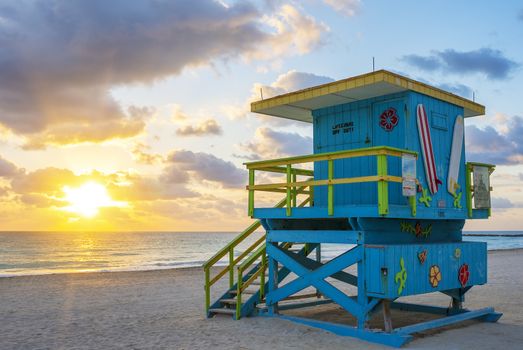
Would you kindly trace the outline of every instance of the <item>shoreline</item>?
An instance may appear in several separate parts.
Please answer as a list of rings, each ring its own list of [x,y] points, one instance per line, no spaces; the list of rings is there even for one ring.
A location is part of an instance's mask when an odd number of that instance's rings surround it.
[[[154,272],[174,270],[179,270],[186,271],[194,269],[195,270],[202,270],[203,266],[199,265],[200,266],[189,266],[171,267],[173,266],[147,268],[125,269],[102,270],[76,271],[62,271],[64,272],[57,271],[53,272],[53,271],[38,273],[16,274],[0,273],[0,279],[10,278],[23,278],[25,277],[30,278],[40,276],[68,275],[102,274],[125,273]],[[514,252],[523,251],[523,248],[508,248],[506,249],[496,249],[488,250],[486,254],[496,254],[502,252]],[[215,265],[214,268],[224,267],[226,264],[221,265]]]

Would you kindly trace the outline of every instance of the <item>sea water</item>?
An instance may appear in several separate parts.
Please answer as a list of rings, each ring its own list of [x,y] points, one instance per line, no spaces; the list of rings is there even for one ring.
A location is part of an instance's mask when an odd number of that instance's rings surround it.
[[[129,271],[192,267],[199,267],[238,234],[231,232],[0,232],[0,277],[47,274],[52,273]],[[464,232],[464,241],[486,241],[489,250],[510,249],[523,248],[523,231],[483,232]],[[347,245],[325,244],[322,248],[322,260],[327,260],[338,255],[347,249]],[[247,246],[261,236],[262,232],[253,234],[233,252],[237,257]],[[223,259],[219,264],[223,265],[227,262]]]

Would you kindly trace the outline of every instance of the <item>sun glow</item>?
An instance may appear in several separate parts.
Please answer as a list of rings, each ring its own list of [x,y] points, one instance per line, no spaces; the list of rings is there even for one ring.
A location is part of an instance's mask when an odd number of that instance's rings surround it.
[[[103,207],[123,207],[125,203],[112,200],[104,186],[95,182],[88,182],[77,188],[72,188],[64,185],[63,190],[65,194],[64,200],[71,204],[63,209],[70,212],[75,213],[87,218],[91,218],[95,216],[99,213],[99,209]]]

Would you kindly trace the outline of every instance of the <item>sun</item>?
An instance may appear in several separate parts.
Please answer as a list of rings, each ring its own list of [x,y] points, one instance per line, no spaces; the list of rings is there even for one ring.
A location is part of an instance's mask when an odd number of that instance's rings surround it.
[[[90,181],[76,188],[72,188],[68,186],[63,186],[63,191],[65,194],[64,200],[70,204],[62,209],[70,212],[75,213],[87,218],[92,218],[98,214],[101,207],[119,207],[123,206],[123,203],[112,200],[104,186],[98,183]]]

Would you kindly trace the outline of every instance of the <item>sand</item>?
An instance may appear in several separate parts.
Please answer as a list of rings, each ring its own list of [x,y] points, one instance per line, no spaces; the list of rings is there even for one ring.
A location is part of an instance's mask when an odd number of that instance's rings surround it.
[[[0,350],[17,349],[384,349],[388,348],[347,337],[337,336],[320,330],[274,318],[256,317],[233,321],[230,317],[220,316],[206,320],[203,311],[203,274],[201,269],[179,269],[143,272],[85,273],[4,278],[0,278]],[[523,349],[523,250],[489,252],[489,281],[487,285],[474,287],[467,295],[465,306],[469,308],[492,306],[505,314],[497,324],[470,321],[460,326],[419,335],[404,348],[414,349]],[[334,304],[297,311],[292,314],[342,321],[347,318]],[[447,306],[450,299],[437,292],[426,296],[403,298],[407,301],[418,301]],[[394,326],[425,319],[422,315],[403,312],[394,313]],[[223,284],[214,289],[215,296],[225,288]]]

